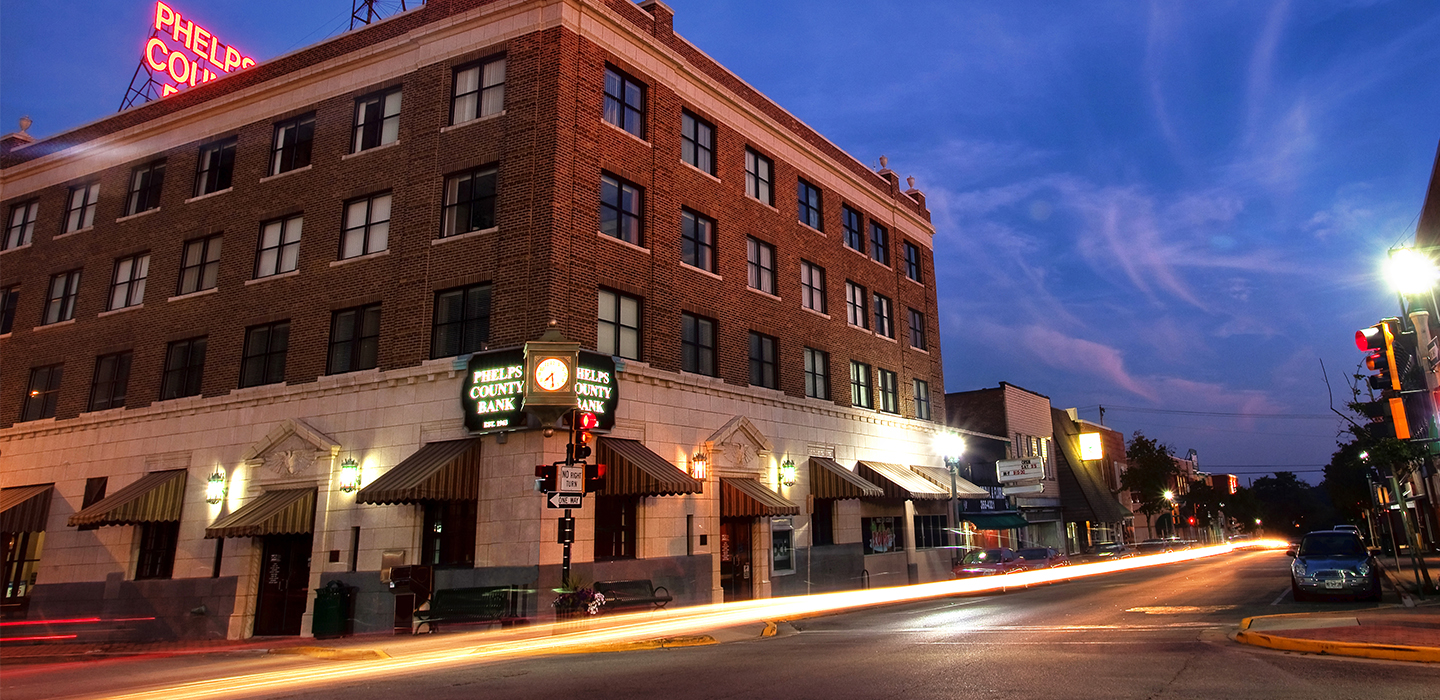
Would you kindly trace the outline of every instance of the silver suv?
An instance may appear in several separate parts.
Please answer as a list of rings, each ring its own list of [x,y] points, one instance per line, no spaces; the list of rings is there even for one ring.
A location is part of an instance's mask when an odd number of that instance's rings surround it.
[[[1304,601],[1318,595],[1354,595],[1377,601],[1381,599],[1381,586],[1379,564],[1355,533],[1341,530],[1311,532],[1303,537],[1298,547],[1286,552],[1293,556],[1291,581],[1293,597],[1297,601]]]

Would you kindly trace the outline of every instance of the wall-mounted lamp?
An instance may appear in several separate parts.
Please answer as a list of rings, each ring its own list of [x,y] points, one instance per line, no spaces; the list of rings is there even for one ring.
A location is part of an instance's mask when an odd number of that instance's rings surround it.
[[[781,465],[779,470],[780,480],[783,485],[790,488],[796,484],[798,469],[792,460],[787,459]]]
[[[690,477],[701,480],[706,479],[708,463],[708,456],[702,451],[697,451],[690,460]]]
[[[360,468],[358,463],[352,458],[347,458],[342,463],[340,469],[340,488],[342,492],[349,493],[353,492],[359,488],[360,478]]]
[[[1079,435],[1080,455],[1082,461],[1097,460],[1103,458],[1103,446],[1100,433],[1082,433]]]
[[[209,477],[207,481],[205,493],[205,499],[207,503],[213,505],[221,503],[224,499],[227,491],[226,482],[226,476],[223,470],[217,466],[215,470]]]

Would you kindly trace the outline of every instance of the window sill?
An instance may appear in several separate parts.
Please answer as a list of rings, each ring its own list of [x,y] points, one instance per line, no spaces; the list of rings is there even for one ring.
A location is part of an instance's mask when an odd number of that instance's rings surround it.
[[[313,162],[312,164],[297,168],[292,169],[284,172],[260,178],[257,182],[261,183],[265,183],[282,178],[286,176],[311,170],[313,166]]]
[[[211,288],[174,296],[167,299],[167,302],[173,302],[213,294],[218,292],[218,286]]]
[[[913,351],[924,354],[929,355],[929,351],[927,349],[921,348],[911,345],[910,348]]]
[[[858,330],[864,333],[868,334],[873,335],[873,333],[869,328],[851,323],[847,319],[847,326],[851,329]]]
[[[873,334],[879,339],[889,342],[898,344],[898,339],[884,335],[877,332]]]
[[[245,281],[243,285],[248,286],[261,283],[272,280],[294,277],[299,275],[299,269],[281,273],[270,275]]]
[[[162,209],[158,206],[147,210],[133,214],[120,217],[115,220],[116,223],[120,223],[136,219],[159,212]]]
[[[602,116],[602,123],[611,129],[624,135],[629,138],[634,140],[648,148],[653,148],[652,144],[648,141],[630,132],[607,121],[606,122]]]
[[[493,114],[482,116],[460,123],[446,126],[439,129],[439,133],[448,133],[454,131],[476,124],[499,118],[505,116],[507,110],[502,110]]]
[[[825,319],[830,320],[833,318],[828,314],[808,307],[802,306],[801,308],[805,311]]]
[[[713,278],[716,280],[723,281],[723,277],[716,273],[681,262],[680,264],[682,268]]]
[[[0,340],[7,339],[11,337],[12,333],[11,332],[7,332],[3,334],[0,334]]]
[[[376,146],[363,150],[343,155],[340,160],[344,161],[367,154],[395,147],[401,143],[399,138],[389,143]]]
[[[597,235],[601,238],[644,253],[648,255],[651,254],[650,249],[637,245],[597,230]]]
[[[390,249],[387,248],[386,250],[339,260],[333,261],[329,263],[329,267],[338,267],[350,263],[361,261],[374,259],[386,256],[390,254]]]
[[[49,324],[39,325],[32,328],[32,332],[38,332],[65,326],[74,325],[77,319],[73,318]]]
[[[97,314],[97,318],[107,317],[127,312],[144,308],[144,304],[140,303],[116,309],[101,312]]]
[[[193,197],[184,201],[185,205],[191,203],[225,194],[233,191],[233,186],[221,190]]]
[[[52,240],[58,240],[79,234],[89,232],[94,230],[94,225],[55,235]]]
[[[863,259],[867,260],[871,260],[870,256],[866,252],[852,247],[847,244],[841,246],[846,250],[852,253],[857,255]]]
[[[489,228],[477,230],[455,235],[433,239],[431,242],[432,246],[450,242],[460,240],[478,237],[488,234],[499,233],[499,227],[495,226]]]
[[[746,199],[767,209],[774,213],[779,214],[778,208],[759,199],[746,194]]]
[[[802,227],[822,236],[829,237],[823,230],[816,228],[803,221],[797,221]]]
[[[691,378],[718,385],[724,384],[724,380],[718,376],[680,370],[680,376],[687,378]]]
[[[12,252],[29,248],[33,246],[33,240],[32,242],[28,242],[22,245],[16,246],[2,250],[0,250],[0,255],[3,255]]]
[[[746,289],[750,292],[777,301],[782,300],[779,296],[747,285]]]
[[[707,172],[688,162],[683,160],[681,160],[682,165],[695,172],[718,183],[722,182],[719,177],[711,173]]]
[[[914,279],[907,274],[905,277],[906,280],[910,282],[919,285],[917,286],[925,287],[925,285],[922,281]]]

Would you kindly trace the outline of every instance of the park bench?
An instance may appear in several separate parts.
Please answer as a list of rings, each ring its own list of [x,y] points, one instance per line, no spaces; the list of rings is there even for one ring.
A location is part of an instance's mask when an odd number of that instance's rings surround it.
[[[510,586],[443,589],[435,591],[431,597],[429,609],[415,611],[413,617],[417,634],[421,624],[429,625],[429,632],[437,632],[441,624],[484,622],[512,623],[524,618],[523,590]]]
[[[605,603],[602,610],[614,610],[650,606],[660,610],[673,599],[666,588],[653,586],[651,580],[640,579],[638,580],[606,581],[594,583],[594,589],[605,597]]]

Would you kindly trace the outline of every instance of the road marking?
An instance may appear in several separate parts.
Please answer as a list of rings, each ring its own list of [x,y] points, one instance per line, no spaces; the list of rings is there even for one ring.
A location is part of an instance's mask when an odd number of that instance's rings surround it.
[[[1150,606],[1129,608],[1124,612],[1137,613],[1143,613],[1151,615],[1178,614],[1195,614],[1221,612],[1236,608],[1236,605],[1211,605],[1207,606]]]
[[[1280,595],[1275,598],[1270,604],[1272,606],[1278,606],[1291,591],[1291,590],[1288,586],[1281,591]]]

